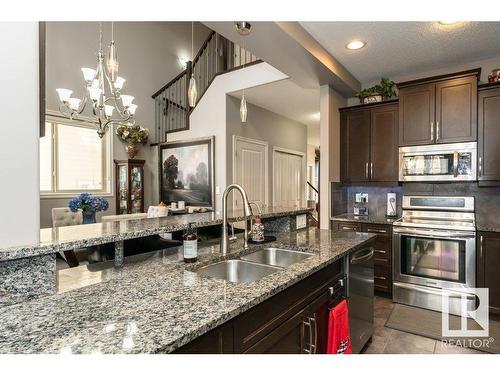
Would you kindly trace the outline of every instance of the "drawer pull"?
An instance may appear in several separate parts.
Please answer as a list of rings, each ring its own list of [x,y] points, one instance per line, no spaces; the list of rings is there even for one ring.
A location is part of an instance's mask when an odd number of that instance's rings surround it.
[[[353,230],[356,228],[345,226],[343,226],[342,229],[345,230]]]
[[[384,280],[386,280],[386,278],[382,276],[374,276],[375,279]]]
[[[367,231],[368,232],[376,233],[387,234],[387,230],[378,229],[374,229],[368,228]]]
[[[385,254],[386,254],[386,251],[384,250],[375,250],[376,253]]]

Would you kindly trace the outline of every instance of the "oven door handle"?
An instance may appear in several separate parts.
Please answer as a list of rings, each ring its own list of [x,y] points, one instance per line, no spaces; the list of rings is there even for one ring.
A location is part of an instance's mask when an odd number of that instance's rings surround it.
[[[441,289],[434,290],[434,288],[430,287],[423,287],[413,284],[409,285],[402,283],[394,282],[394,286],[405,289],[412,290],[435,295],[442,296],[444,291]],[[446,294],[451,298],[462,298],[462,296],[466,296],[467,299],[474,299],[475,297],[474,295],[469,293],[463,292],[464,293],[456,292],[445,289]]]
[[[458,239],[474,239],[476,234],[472,233],[464,233],[452,231],[440,231],[428,230],[405,228],[400,228],[393,228],[393,232],[397,234],[416,235],[423,235],[431,237],[441,238]]]

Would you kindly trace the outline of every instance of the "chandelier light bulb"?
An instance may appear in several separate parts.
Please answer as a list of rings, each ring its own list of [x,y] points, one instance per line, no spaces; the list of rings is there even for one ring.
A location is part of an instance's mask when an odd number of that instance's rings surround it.
[[[135,115],[136,110],[138,106],[136,104],[132,104],[128,107],[128,111],[131,115]]]
[[[124,84],[126,80],[122,77],[118,76],[115,81],[114,84],[115,89],[120,90],[122,89]]]
[[[96,87],[89,87],[88,89],[90,98],[95,102],[99,102],[102,91],[100,88]]]
[[[118,64],[117,53],[115,44],[114,40],[113,42],[112,40],[108,50],[108,56],[106,61],[106,65],[110,80],[113,82],[116,80],[118,71],[119,63]]]
[[[193,74],[191,77],[189,82],[188,95],[189,106],[193,108],[196,104],[198,92],[197,91],[196,81]]]
[[[78,110],[79,107],[81,102],[81,99],[75,98],[70,98],[69,101],[69,107],[73,110],[75,111]]]
[[[60,101],[64,103],[67,103],[69,100],[73,92],[72,90],[61,88],[57,88],[56,90],[59,96]]]
[[[130,104],[131,106],[133,99],[134,101],[134,96],[128,95],[121,95],[121,98],[123,106],[126,108],[130,107]]]
[[[104,106],[105,112],[106,117],[110,118],[112,116],[114,108],[114,106],[110,105],[106,105]]]
[[[241,121],[242,123],[246,123],[247,119],[247,105],[246,100],[244,94],[242,95],[240,106],[240,115]]]
[[[95,78],[97,73],[95,69],[87,68],[83,67],[85,68],[81,68],[84,78],[84,79],[89,85]]]

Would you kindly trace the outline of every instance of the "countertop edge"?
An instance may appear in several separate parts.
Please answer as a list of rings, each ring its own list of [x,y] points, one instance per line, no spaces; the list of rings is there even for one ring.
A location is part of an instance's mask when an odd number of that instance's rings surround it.
[[[170,231],[176,231],[188,229],[189,223],[184,224],[180,224],[162,225],[155,228],[145,229],[123,233],[98,236],[75,240],[54,244],[25,245],[0,248],[0,262],[46,255],[52,254],[57,252],[110,243],[144,237]],[[259,216],[264,219],[304,214],[314,210],[311,208],[296,208],[298,209],[284,210],[283,212],[265,213]],[[198,228],[222,224],[222,218],[215,218],[204,222],[193,222],[191,227]],[[243,216],[230,217],[228,222],[242,221],[246,218]]]

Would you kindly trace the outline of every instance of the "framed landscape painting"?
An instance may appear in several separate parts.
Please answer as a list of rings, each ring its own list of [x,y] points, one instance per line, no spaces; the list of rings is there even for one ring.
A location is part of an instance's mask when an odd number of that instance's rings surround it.
[[[184,141],[180,141],[170,142],[160,145],[159,149],[160,201],[165,203],[185,201],[187,205],[193,206],[214,207],[214,137],[207,137]]]

